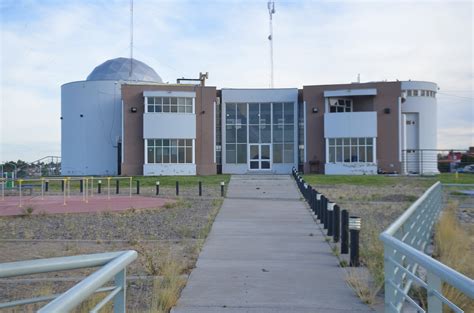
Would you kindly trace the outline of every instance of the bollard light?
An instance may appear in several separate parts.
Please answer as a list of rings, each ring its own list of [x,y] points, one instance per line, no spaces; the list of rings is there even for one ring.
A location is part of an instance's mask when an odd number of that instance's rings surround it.
[[[350,266],[354,267],[358,267],[360,265],[359,258],[359,235],[361,227],[361,218],[357,216],[350,216],[349,219],[350,241]]]
[[[349,241],[349,227],[348,229],[349,216],[348,211],[344,209],[341,213],[341,254],[347,254],[349,251],[349,245],[348,247]]]
[[[356,216],[350,216],[349,219],[349,229],[352,230],[360,230],[361,228],[361,218]]]
[[[318,193],[316,195],[316,215],[318,220],[321,220],[321,195],[322,194]]]
[[[160,183],[158,180],[156,183],[156,195],[159,195],[159,191]]]
[[[224,197],[224,193],[225,183],[223,180],[220,185],[221,185],[221,197]]]
[[[98,190],[98,194],[101,194],[101,187],[102,181],[100,180],[98,180],[98,187],[97,185]]]
[[[335,206],[334,204],[333,217],[333,241],[337,243],[338,241],[339,243],[340,235],[340,207],[336,204]]]
[[[333,214],[335,203],[333,202],[328,202],[327,209],[327,236],[333,236]]]

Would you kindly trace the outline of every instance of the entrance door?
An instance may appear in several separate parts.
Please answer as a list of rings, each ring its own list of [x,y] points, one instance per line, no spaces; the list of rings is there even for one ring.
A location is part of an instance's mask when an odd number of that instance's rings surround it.
[[[250,170],[271,170],[271,144],[249,144],[249,166]]]

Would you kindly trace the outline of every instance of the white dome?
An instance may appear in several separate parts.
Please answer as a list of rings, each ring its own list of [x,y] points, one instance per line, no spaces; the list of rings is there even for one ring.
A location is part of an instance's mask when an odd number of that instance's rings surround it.
[[[116,58],[107,61],[97,66],[88,76],[86,80],[90,81],[103,80],[112,80],[152,82],[162,83],[161,77],[150,67],[144,63],[135,59],[130,62],[130,58]],[[130,68],[132,65],[132,72],[130,76]]]

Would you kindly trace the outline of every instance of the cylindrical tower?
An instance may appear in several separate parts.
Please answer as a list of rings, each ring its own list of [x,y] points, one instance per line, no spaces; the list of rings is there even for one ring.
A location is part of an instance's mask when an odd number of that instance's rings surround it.
[[[62,158],[61,175],[117,175],[118,173],[122,127],[121,122],[121,84],[128,81],[133,81],[163,83],[161,79],[152,68],[137,60],[125,58],[117,58],[105,62],[94,69],[85,81],[71,82],[61,86],[61,154]]]
[[[403,168],[405,174],[438,174],[437,161],[437,121],[437,104],[436,95],[438,88],[436,84],[431,82],[413,81],[405,81],[400,84],[404,96],[404,100],[401,107],[402,119],[402,150]]]

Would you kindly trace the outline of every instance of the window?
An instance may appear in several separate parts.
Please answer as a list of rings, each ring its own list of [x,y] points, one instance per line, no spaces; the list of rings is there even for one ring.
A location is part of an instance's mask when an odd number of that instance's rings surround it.
[[[295,136],[294,129],[295,126],[294,121],[294,103],[272,103],[273,110],[273,114],[272,118],[273,122],[273,163],[294,163],[294,134]]]
[[[176,164],[185,163],[193,163],[193,139],[146,139],[147,153],[147,164],[160,163],[172,163]]]
[[[330,113],[352,112],[352,100],[350,99],[338,99],[330,98],[329,101],[330,107],[329,109]]]
[[[146,101],[147,113],[159,113],[163,112],[168,113],[193,113],[193,98],[189,97],[146,97]]]
[[[226,163],[243,164],[247,163],[247,103],[225,103],[226,111]]]
[[[374,162],[373,151],[374,153],[374,138],[330,138],[327,140],[328,148],[327,163],[346,163],[369,162]]]

